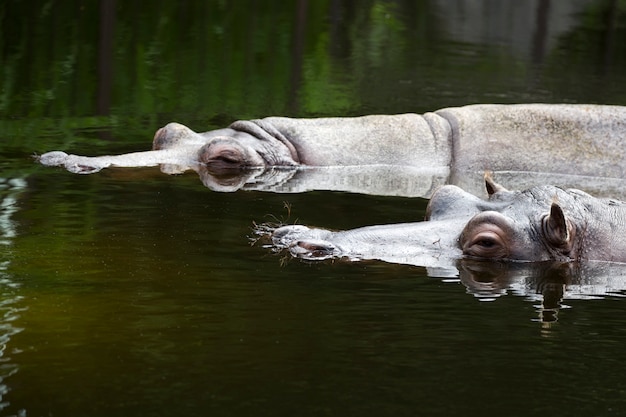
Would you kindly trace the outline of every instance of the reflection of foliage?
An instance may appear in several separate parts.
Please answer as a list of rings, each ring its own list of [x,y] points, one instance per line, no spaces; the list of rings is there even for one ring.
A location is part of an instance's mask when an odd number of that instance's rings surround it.
[[[432,110],[439,107],[477,102],[580,101],[624,102],[624,78],[624,45],[618,41],[624,30],[623,1],[595,1],[577,18],[578,26],[559,39],[559,47],[547,52],[539,64],[528,57],[518,57],[505,45],[472,44],[450,40],[440,24],[446,17],[438,12],[435,2],[367,0],[362,2],[340,1],[292,2],[275,1],[255,2],[194,1],[161,3],[156,7],[146,7],[139,1],[117,2],[111,30],[101,30],[102,6],[107,3],[40,2],[14,0],[0,3],[0,124],[5,142],[26,143],[33,137],[49,136],[56,147],[76,139],[76,129],[107,130],[110,137],[149,136],[156,126],[173,119],[200,129],[223,124],[238,118],[260,117],[265,115],[328,116]],[[112,41],[111,60],[99,44],[104,37]],[[110,103],[102,113],[96,106],[106,94]],[[112,75],[109,82],[99,76],[99,66]]]
[[[373,67],[380,67],[385,65],[385,63],[398,58],[402,59],[404,54],[406,38],[403,36],[404,28],[402,24],[397,17],[397,13],[393,5],[388,3],[379,1],[374,3],[371,8],[369,16],[370,27],[369,32],[366,36],[367,48],[367,54],[369,61]]]
[[[626,100],[626,93],[620,86],[626,85],[626,77],[624,69],[626,65],[626,44],[622,41],[626,36],[626,2],[622,1],[603,0],[594,3],[579,15],[579,25],[576,30],[568,33],[560,38],[558,46],[551,51],[546,63],[546,78],[554,81],[553,88],[559,89],[574,85],[579,93],[590,98],[593,102],[623,104]]]
[[[223,2],[166,2],[157,7],[143,8],[140,2],[118,2],[115,25],[109,35],[114,37],[113,71],[114,79],[110,89],[113,98],[112,113],[120,115],[182,112],[207,115],[228,112],[228,108],[236,106],[239,113],[248,113],[246,106],[255,105],[249,113],[258,115],[259,106],[269,111],[285,102],[285,84],[289,70],[289,38],[294,10],[283,3],[276,11],[260,5],[257,11]],[[23,20],[3,20],[3,29],[8,35],[0,40],[3,88],[0,103],[0,115],[39,117],[87,116],[95,113],[98,55],[98,32],[99,12],[96,1],[76,9],[74,4],[66,2],[47,3],[38,7],[33,3],[16,1],[10,4],[10,15],[23,15]],[[9,4],[3,3],[0,7],[1,13],[8,14]]]
[[[351,94],[352,80],[344,76],[345,70],[334,71],[336,68],[328,57],[329,43],[329,38],[327,34],[321,34],[313,54],[309,55],[304,62],[303,75],[303,84],[301,88],[302,104],[305,111],[312,114],[340,114],[348,111],[356,104]]]

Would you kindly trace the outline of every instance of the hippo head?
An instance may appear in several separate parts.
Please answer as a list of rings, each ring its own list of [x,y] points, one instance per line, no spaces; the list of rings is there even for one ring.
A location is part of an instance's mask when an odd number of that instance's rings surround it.
[[[272,231],[271,238],[275,249],[286,249],[295,257],[311,260],[332,258],[375,259],[426,266],[451,264],[462,258],[519,261],[555,261],[566,262],[584,259],[626,262],[626,239],[621,231],[626,217],[624,204],[613,200],[597,199],[579,190],[565,190],[552,186],[537,186],[524,191],[510,191],[496,183],[487,175],[485,179],[488,199],[484,200],[465,192],[456,186],[446,185],[435,192],[427,208],[426,221],[417,223],[365,227],[344,231],[331,231],[300,226],[283,226]]]
[[[296,164],[297,155],[294,149],[287,140],[280,140],[261,129],[256,123],[240,121],[228,128],[215,130],[203,133],[197,133],[182,124],[170,123],[156,131],[153,143],[153,150],[191,148],[195,153],[195,159],[211,171],[222,173],[226,171],[273,166],[292,166]]]
[[[580,210],[582,202],[578,200],[596,200],[592,197],[577,190],[565,190],[550,186],[535,187],[521,192],[511,192],[501,187],[490,189],[490,181],[486,180],[490,197],[478,213],[474,214],[460,233],[458,243],[465,256],[479,258],[534,261],[551,260],[567,260],[576,259],[582,254],[581,249],[576,243],[581,241],[577,237],[577,228],[584,229],[587,220]]]
[[[538,186],[519,192],[508,191],[488,178],[486,182],[490,197],[481,208],[480,212],[473,215],[463,228],[458,238],[458,244],[465,257],[525,261],[539,261],[552,260],[563,261],[596,260],[619,262],[626,261],[626,239],[623,234],[626,215],[626,206],[622,202],[611,199],[598,199],[582,191],[574,189],[564,189],[548,185]]]
[[[299,164],[298,155],[293,145],[278,132],[268,132],[262,128],[263,122],[242,121],[234,123],[230,128],[215,130],[203,133],[198,133],[179,123],[170,123],[158,130],[154,136],[152,150],[115,155],[108,155],[92,157],[68,154],[58,151],[47,152],[36,159],[42,164],[49,166],[62,166],[71,172],[83,174],[90,174],[109,167],[137,167],[160,166],[162,171],[171,174],[178,174],[191,169],[209,176],[213,174],[219,187],[222,182],[229,184],[245,181],[248,176],[246,171],[279,167],[294,167]],[[234,180],[229,177],[240,177],[244,180]],[[207,180],[207,186],[212,185],[211,181]]]

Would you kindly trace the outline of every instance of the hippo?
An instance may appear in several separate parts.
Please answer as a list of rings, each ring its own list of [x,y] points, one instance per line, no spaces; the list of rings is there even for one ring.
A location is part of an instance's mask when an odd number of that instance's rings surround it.
[[[152,150],[119,155],[90,157],[73,155],[58,151],[45,153],[37,159],[44,165],[64,167],[73,173],[90,174],[108,167],[139,167],[159,165],[164,173],[176,174],[195,169],[207,187],[219,191],[232,191],[246,187],[281,192],[295,192],[322,189],[428,197],[440,185],[446,183],[459,185],[466,189],[481,190],[480,173],[490,169],[500,175],[519,173],[507,179],[521,189],[533,174],[544,173],[554,179],[551,184],[584,188],[585,179],[594,178],[626,179],[626,148],[622,144],[626,126],[626,107],[605,105],[561,104],[482,104],[443,109],[422,114],[376,115],[349,117],[300,119],[280,117],[236,121],[226,128],[200,133],[178,123],[169,123],[155,133]],[[365,173],[366,179],[354,178],[354,172]],[[613,188],[623,190],[623,181]]]
[[[554,261],[564,263],[586,261],[626,262],[626,203],[613,199],[599,199],[577,189],[564,189],[550,185],[535,186],[523,191],[511,191],[494,181],[490,173],[484,177],[488,199],[482,199],[453,185],[444,185],[434,193],[427,207],[424,222],[368,226],[346,231],[335,231],[298,225],[271,227],[263,224],[257,228],[257,233],[268,235],[273,249],[277,251],[285,250],[294,257],[310,261],[330,259],[377,260],[436,268],[453,276],[457,275],[456,262],[460,259],[471,259],[513,262],[537,262]]]

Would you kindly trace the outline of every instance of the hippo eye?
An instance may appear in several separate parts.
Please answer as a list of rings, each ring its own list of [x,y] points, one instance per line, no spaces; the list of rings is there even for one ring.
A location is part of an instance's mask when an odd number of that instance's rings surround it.
[[[464,245],[463,250],[466,255],[489,258],[505,258],[507,255],[507,249],[499,235],[493,231],[489,230],[478,233],[467,243]]]
[[[240,162],[240,160],[239,156],[232,153],[224,152],[222,152],[222,153],[214,158],[214,160],[218,160],[226,163],[235,164]]]
[[[479,240],[474,243],[476,245],[480,246],[484,248],[491,248],[497,245],[497,243],[494,239],[487,237]]]

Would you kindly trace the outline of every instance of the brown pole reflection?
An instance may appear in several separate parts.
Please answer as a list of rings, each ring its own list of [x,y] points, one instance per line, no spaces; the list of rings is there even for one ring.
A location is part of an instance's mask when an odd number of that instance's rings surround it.
[[[115,0],[100,0],[100,19],[99,34],[98,57],[98,81],[96,111],[96,115],[109,115],[111,106],[112,75],[113,69],[113,44],[115,20]]]

